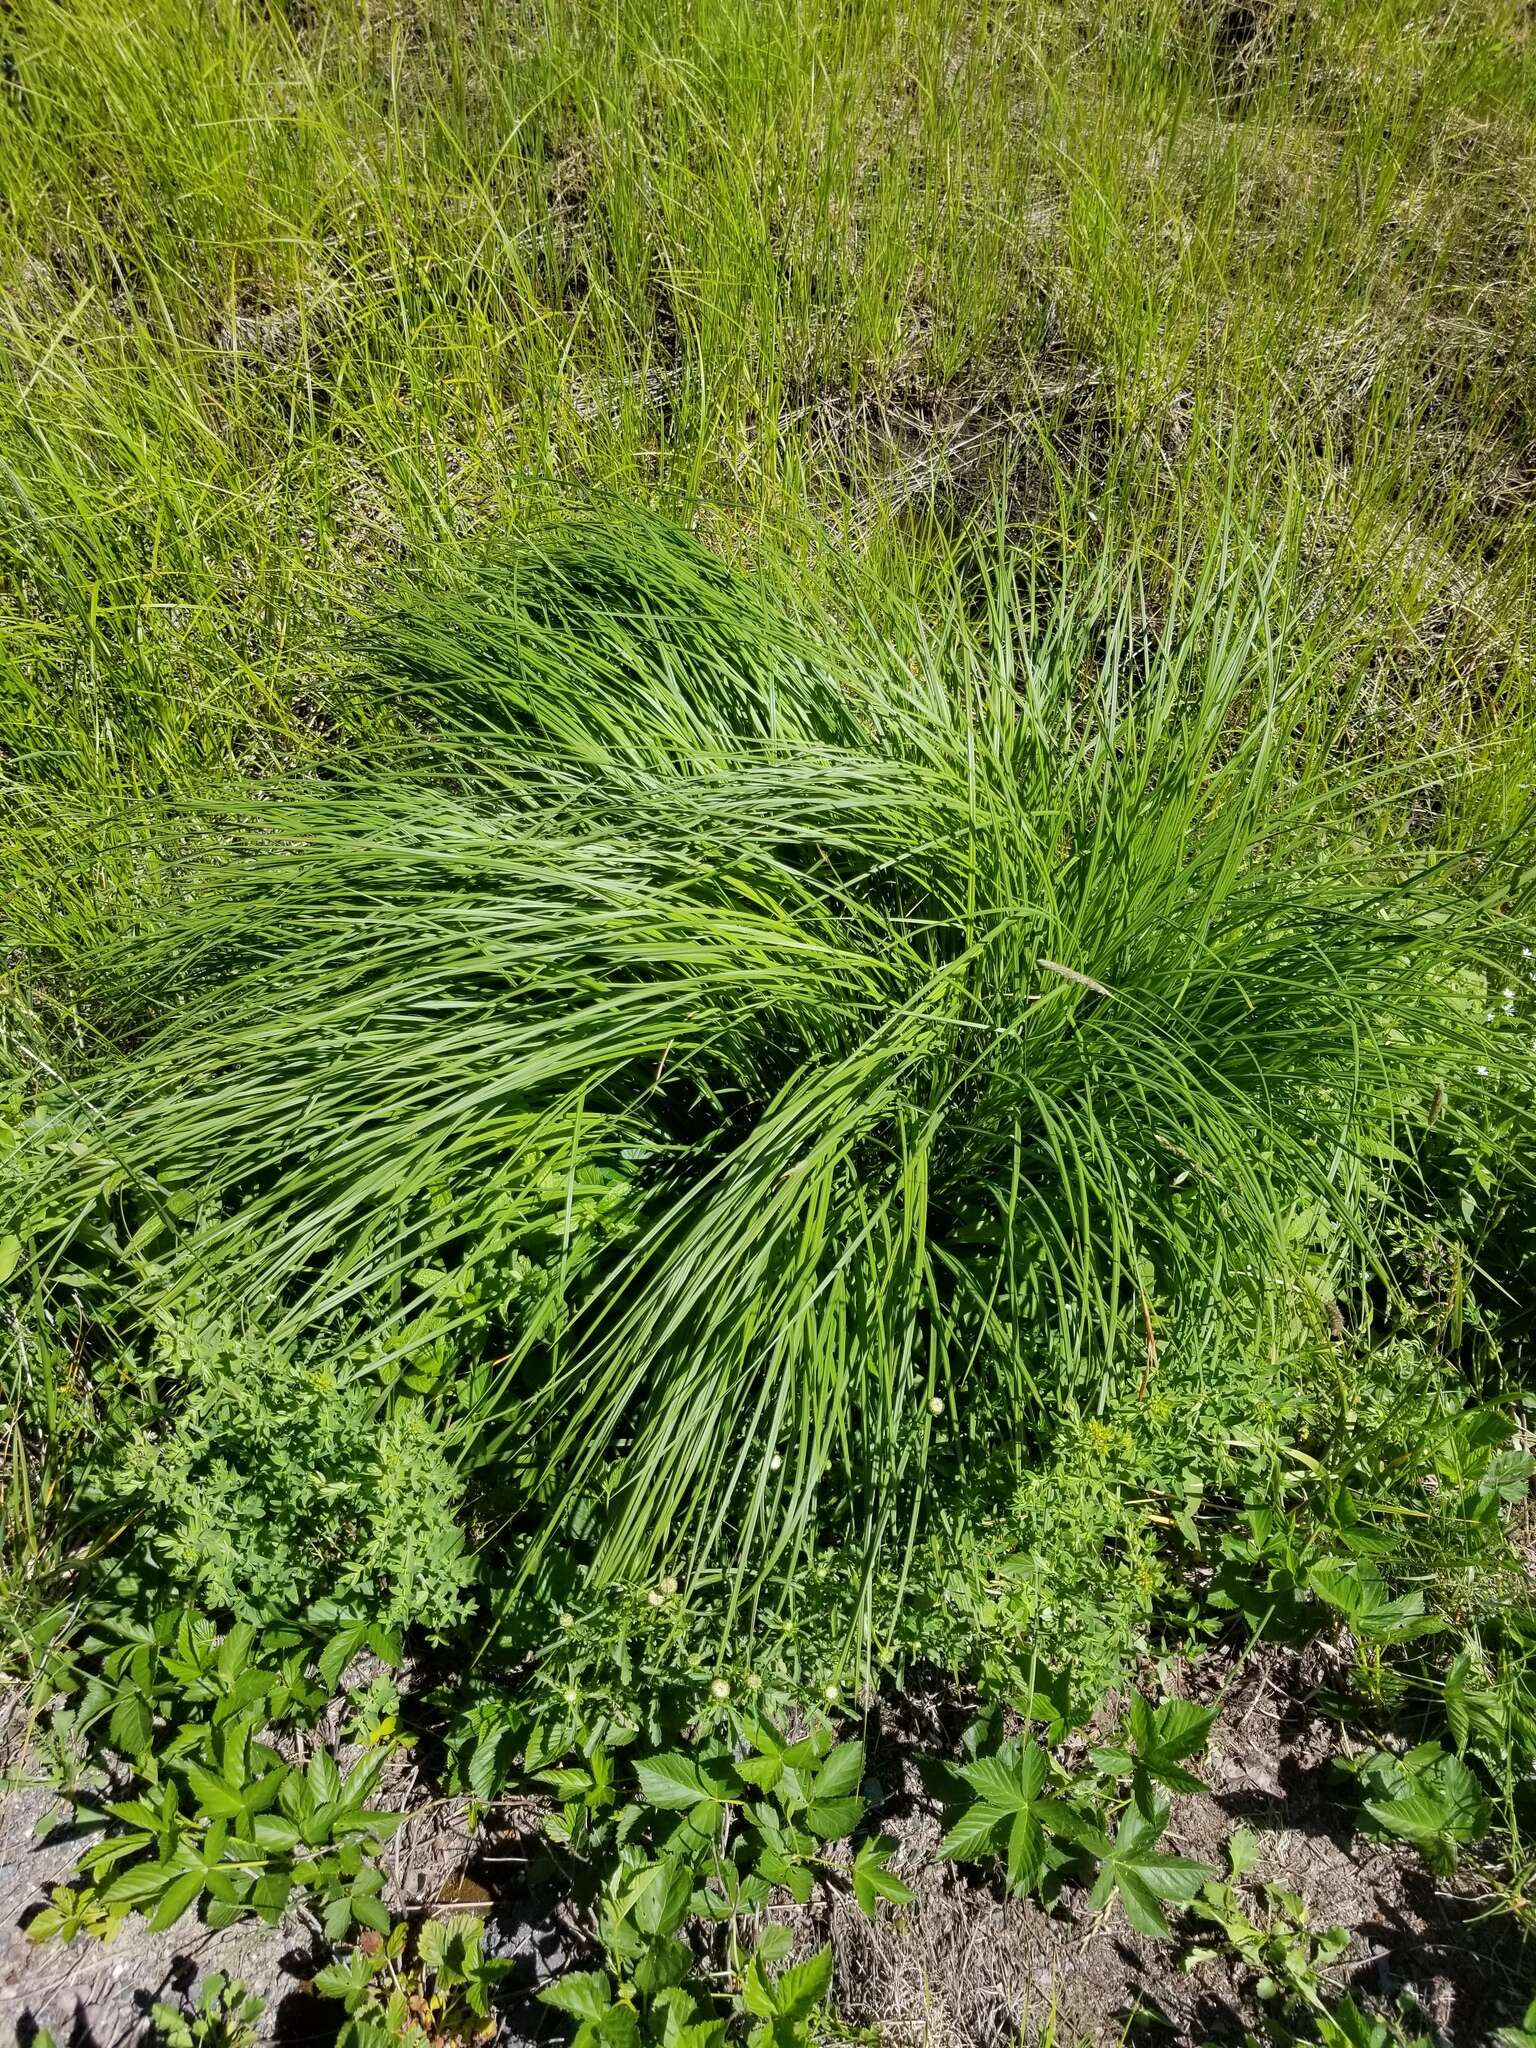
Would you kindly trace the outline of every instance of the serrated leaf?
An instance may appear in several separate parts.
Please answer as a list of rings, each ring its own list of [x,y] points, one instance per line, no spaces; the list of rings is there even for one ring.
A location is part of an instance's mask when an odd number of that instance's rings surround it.
[[[883,1835],[864,1841],[855,1855],[852,1871],[852,1879],[856,1900],[864,1914],[872,1920],[876,1917],[878,1902],[882,1899],[898,1905],[910,1903],[914,1896],[910,1888],[885,1866],[896,1845],[892,1838]]]
[[[824,1841],[842,1839],[857,1827],[866,1809],[866,1801],[854,1795],[830,1799],[815,1798],[805,1811],[805,1825]]]
[[[288,1850],[297,1846],[301,1838],[300,1832],[294,1823],[282,1816],[265,1812],[254,1817],[251,1830],[255,1843],[265,1849]]]
[[[718,1772],[706,1770],[695,1760],[676,1751],[637,1761],[635,1766],[643,1797],[650,1805],[666,1810],[683,1810],[704,1800],[730,1797],[731,1788]]]
[[[346,1669],[366,1641],[369,1631],[368,1623],[357,1623],[343,1628],[324,1645],[316,1660],[316,1671],[327,1692],[334,1694]]]
[[[392,1922],[388,1909],[376,1898],[356,1888],[346,1896],[353,1917],[364,1926],[387,1936],[391,1930]]]
[[[669,1938],[654,1941],[634,1969],[634,1981],[637,1989],[646,1996],[664,1995],[671,1989],[683,1983],[693,1965],[692,1951],[680,1940]]]
[[[1166,1938],[1170,1932],[1167,1921],[1156,1896],[1138,1871],[1124,1866],[1117,1871],[1115,1885],[1127,1921],[1137,1931],[1151,1938]]]
[[[500,1753],[507,1731],[499,1728],[490,1731],[478,1740],[472,1753],[466,1771],[466,1780],[475,1796],[484,1802],[492,1799],[504,1781],[505,1774],[500,1761]]]
[[[991,1859],[996,1835],[1007,1816],[1002,1809],[983,1803],[977,1803],[960,1814],[945,1834],[939,1846],[939,1856],[951,1860],[984,1861]]]
[[[203,1873],[197,1869],[179,1876],[168,1886],[148,1919],[149,1930],[158,1933],[170,1929],[184,1914],[198,1898],[204,1887]]]
[[[212,1817],[236,1818],[242,1814],[245,1806],[240,1793],[207,1772],[195,1766],[189,1766],[186,1771],[188,1788],[202,1812]]]
[[[560,1766],[541,1770],[533,1774],[535,1781],[553,1791],[557,1799],[563,1802],[582,1799],[595,1788],[592,1773],[581,1767]]]
[[[103,1902],[142,1907],[147,1900],[159,1898],[181,1874],[177,1868],[157,1863],[152,1865],[138,1865],[119,1872],[98,1894]]]
[[[1491,1809],[1473,1772],[1461,1758],[1447,1755],[1435,1766],[1435,1778],[1447,1809],[1447,1831],[1460,1841],[1476,1841],[1487,1831],[1491,1816]]]
[[[812,1786],[812,1801],[821,1804],[858,1792],[863,1779],[865,1754],[863,1742],[849,1740],[834,1747],[823,1761]]]
[[[681,1863],[662,1861],[648,1866],[626,1890],[627,1907],[641,1931],[650,1936],[670,1935],[686,1918],[692,1891],[692,1873]]]
[[[1235,1877],[1244,1875],[1252,1871],[1257,1865],[1260,1853],[1259,1839],[1253,1831],[1240,1826],[1227,1838],[1226,1849],[1230,1873]]]
[[[142,1798],[123,1801],[104,1802],[106,1812],[151,1835],[158,1834],[162,1825],[161,1813]],[[51,1826],[54,1816],[44,1816]]]
[[[1033,1813],[1026,1810],[1014,1814],[1009,1830],[1006,1857],[1007,1880],[1010,1891],[1020,1897],[1036,1889],[1044,1870],[1046,1843],[1043,1829]]]
[[[309,1758],[304,1774],[306,1783],[317,1806],[333,1803],[341,1797],[342,1782],[339,1770],[333,1757],[323,1745],[317,1745]]]
[[[755,2017],[770,2021],[778,2015],[778,2006],[774,1988],[766,1973],[759,1951],[750,1958],[741,1979],[741,2000],[747,2011]]]
[[[784,1769],[782,1758],[777,1755],[749,1756],[735,1764],[736,1775],[745,1783],[759,1790],[770,1791],[777,1785]]]
[[[250,1893],[250,1902],[254,1910],[271,1924],[277,1924],[294,1888],[295,1876],[289,1869],[265,1872],[257,1878]]]
[[[1218,1717],[1219,1708],[1202,1708],[1187,1700],[1171,1699],[1161,1703],[1152,1718],[1151,1743],[1148,1752],[1148,1762],[1154,1755],[1159,1763],[1172,1763],[1199,1753],[1205,1748],[1211,1729]]]
[[[1417,1590],[1389,1599],[1384,1581],[1374,1565],[1362,1561],[1330,1559],[1312,1566],[1307,1581],[1317,1595],[1343,1615],[1356,1636],[1375,1641],[1399,1640],[1438,1631],[1442,1624],[1423,1615],[1423,1596]]]
[[[778,1979],[775,1989],[777,2013],[786,2020],[803,2020],[823,2001],[830,1986],[833,1968],[833,1954],[829,1945],[804,1961],[786,1969]]]
[[[602,1971],[567,1972],[535,1993],[538,2000],[582,2020],[598,2021],[606,2014],[612,2002],[612,1985],[607,1973]]]
[[[1048,1760],[1043,1750],[1031,1739],[1005,1745],[997,1754],[960,1766],[960,1773],[983,1799],[1005,1811],[1023,1810],[1032,1805],[1042,1792],[1048,1772]]]
[[[1168,1930],[1158,1900],[1190,1901],[1196,1897],[1205,1881],[1216,1875],[1207,1865],[1157,1849],[1156,1845],[1167,1822],[1167,1808],[1159,1808],[1149,1817],[1132,1805],[1122,1817],[1113,1843],[1085,1828],[1081,1840],[1101,1859],[1101,1869],[1089,1901],[1093,1911],[1102,1910],[1117,1893],[1129,1920],[1140,1931],[1157,1937]]]
[[[128,1691],[119,1695],[111,1714],[108,1726],[108,1742],[120,1753],[132,1759],[141,1758],[149,1751],[153,1736],[153,1717],[149,1701],[139,1691]]]

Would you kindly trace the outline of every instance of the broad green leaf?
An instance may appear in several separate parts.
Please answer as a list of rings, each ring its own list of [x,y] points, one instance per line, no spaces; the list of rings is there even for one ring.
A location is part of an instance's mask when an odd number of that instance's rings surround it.
[[[367,1623],[356,1623],[343,1628],[324,1645],[316,1661],[316,1667],[320,1680],[327,1692],[333,1693],[338,1689],[342,1675],[368,1637],[369,1627]]]
[[[735,1764],[736,1775],[745,1783],[759,1790],[770,1791],[778,1784],[785,1767],[781,1756],[777,1755],[749,1756]]]
[[[173,1926],[199,1897],[204,1888],[204,1878],[201,1870],[193,1870],[178,1876],[166,1889],[148,1919],[148,1926],[152,1932],[164,1932]]]
[[[380,1900],[355,1888],[347,1897],[353,1917],[364,1926],[387,1936],[392,1926],[390,1913]]]
[[[108,1741],[119,1753],[136,1760],[148,1753],[153,1737],[153,1717],[149,1701],[141,1692],[135,1690],[121,1693],[111,1713],[108,1728]]]
[[[604,1971],[566,1972],[536,1993],[536,1997],[542,2002],[584,2020],[598,2020],[607,2012],[612,2002],[612,1983]]]
[[[1007,1743],[996,1755],[959,1766],[960,1773],[984,1800],[1005,1812],[1028,1809],[1041,1794],[1047,1777],[1048,1761],[1044,1751],[1032,1739]]]
[[[784,2018],[792,2020],[804,2019],[823,2001],[830,1987],[833,1968],[833,1952],[828,1945],[806,1960],[786,1969],[778,1979],[775,1991],[777,2013]]]
[[[240,1793],[227,1784],[195,1766],[188,1766],[186,1773],[188,1787],[202,1812],[212,1817],[236,1818],[244,1812],[244,1803]]]
[[[479,1739],[471,1755],[465,1776],[473,1793],[483,1801],[488,1801],[499,1791],[507,1776],[501,1761],[501,1752],[508,1735],[505,1729],[493,1729]]]
[[[635,1986],[646,1996],[663,1995],[670,1989],[683,1983],[693,1966],[693,1953],[684,1941],[672,1938],[654,1940],[633,1970]]]
[[[891,1837],[881,1835],[862,1842],[855,1856],[852,1871],[852,1880],[857,1903],[868,1918],[875,1919],[879,1899],[896,1904],[910,1903],[915,1896],[909,1887],[885,1867],[896,1846]]]
[[[653,1936],[671,1934],[687,1915],[693,1885],[691,1871],[681,1862],[660,1861],[647,1866],[626,1888],[623,1910],[632,1914],[641,1932]]]
[[[1239,1826],[1228,1838],[1225,1846],[1230,1872],[1235,1878],[1249,1873],[1257,1867],[1260,1854],[1260,1842],[1254,1831]]]
[[[1101,1858],[1101,1870],[1089,1899],[1092,1911],[1102,1911],[1117,1893],[1129,1920],[1140,1932],[1161,1937],[1169,1931],[1158,1901],[1195,1899],[1205,1881],[1216,1875],[1207,1865],[1157,1849],[1156,1845],[1167,1822],[1167,1808],[1157,1808],[1150,1817],[1133,1805],[1125,1811],[1113,1842],[1085,1829],[1082,1842]]]
[[[779,2009],[774,1986],[768,1976],[758,1951],[749,1960],[741,1978],[741,1999],[748,2012],[759,2018],[770,2020],[778,2015]]]
[[[716,1770],[707,1770],[694,1759],[677,1752],[673,1752],[637,1761],[635,1766],[643,1797],[650,1805],[663,1809],[682,1810],[703,1800],[727,1798],[731,1792],[730,1784]]]
[[[634,2006],[625,2000],[616,2000],[598,2020],[586,2023],[595,2027],[606,2048],[638,2048],[640,2037],[639,2016]]]
[[[156,1863],[152,1865],[138,1865],[119,1872],[99,1893],[104,1902],[142,1907],[150,1899],[158,1899],[181,1874],[176,1867]]]
[[[250,1894],[250,1902],[254,1910],[274,1924],[280,1919],[294,1888],[295,1880],[293,1872],[288,1870],[276,1870],[264,1873],[257,1877]]]
[[[812,1786],[812,1801],[821,1804],[858,1792],[863,1779],[864,1765],[864,1744],[859,1741],[848,1741],[835,1746],[823,1761]]]
[[[553,1791],[558,1800],[567,1801],[584,1798],[594,1788],[594,1781],[590,1772],[583,1768],[564,1766],[542,1770],[534,1774],[535,1781]]]
[[[1210,1730],[1218,1718],[1219,1708],[1203,1708],[1185,1699],[1170,1699],[1161,1703],[1152,1717],[1151,1738],[1145,1753],[1149,1763],[1167,1764],[1197,1754],[1205,1748]]]
[[[1028,1809],[1015,1812],[1009,1829],[1006,1860],[1008,1886],[1013,1893],[1021,1896],[1033,1891],[1043,1874],[1045,1865],[1046,1837],[1039,1821]]]
[[[863,1799],[854,1795],[829,1799],[815,1798],[805,1811],[805,1823],[813,1833],[825,1840],[840,1839],[853,1831],[863,1817],[866,1807]]]
[[[338,1766],[327,1748],[317,1744],[309,1759],[305,1772],[305,1779],[317,1806],[336,1802],[341,1796],[342,1782]]]

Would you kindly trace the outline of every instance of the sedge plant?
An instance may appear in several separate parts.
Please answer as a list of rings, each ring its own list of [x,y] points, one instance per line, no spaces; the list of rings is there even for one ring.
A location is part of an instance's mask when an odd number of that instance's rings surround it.
[[[1088,568],[1049,587],[1004,548],[936,621],[870,599],[817,609],[737,576],[685,535],[646,519],[619,517],[558,533],[391,626],[372,658],[412,737],[214,810],[169,809],[143,826],[177,892],[157,925],[99,962],[100,986],[137,1033],[118,1059],[44,1105],[23,1155],[30,1254],[44,1280],[78,1218],[129,1203],[152,1250],[136,1299],[149,1320],[177,1300],[285,1342],[324,1341],[333,1370],[427,1405],[486,1506],[482,1527],[516,1576],[577,1555],[600,1580],[667,1573],[782,1586],[806,1551],[829,1544],[886,1571],[948,1496],[944,1476],[1025,1467],[1056,1421],[1240,1345],[1267,1351],[1282,1374],[1349,1274],[1386,1270],[1387,1227],[1408,1199],[1416,1134],[1483,1088],[1483,982],[1516,888],[1512,851],[1388,853],[1370,813],[1400,793],[1349,769],[1336,678],[1310,659],[1278,572],[1240,576],[1215,553],[1150,617],[1134,579]]]

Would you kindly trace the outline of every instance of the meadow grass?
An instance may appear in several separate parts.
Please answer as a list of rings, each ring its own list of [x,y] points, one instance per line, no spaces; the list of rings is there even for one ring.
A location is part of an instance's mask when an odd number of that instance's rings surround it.
[[[788,567],[828,597],[872,575],[942,613],[1000,521],[1026,574],[1053,588],[1132,562],[1144,625],[1154,633],[1181,578],[1211,572],[1235,540],[1275,551],[1307,662],[1334,668],[1311,734],[1363,763],[1424,758],[1368,830],[1452,849],[1493,841],[1527,805],[1533,771],[1529,686],[1532,49],[1515,6],[1147,7],[1102,15],[1069,5],[495,7],[91,0],[67,10],[25,0],[8,16],[0,116],[0,469],[0,762],[4,778],[5,1055],[20,1087],[97,1062],[130,1020],[91,996],[97,945],[152,918],[162,851],[124,821],[145,798],[222,792],[233,777],[300,769],[390,723],[356,647],[404,585],[463,582],[479,553],[543,530],[553,507],[640,499],[689,523],[731,560]]]
[[[950,579],[957,532],[1002,489],[1021,546],[1057,566],[1134,538],[1144,563],[1196,556],[1234,511],[1252,533],[1292,536],[1314,604],[1345,626],[1376,684],[1361,713],[1381,746],[1492,736],[1476,801],[1507,816],[1528,781],[1532,54],[1514,6],[1080,10],[1071,5],[488,6],[89,0],[68,10],[26,0],[8,16],[0,120],[0,318],[9,373],[0,390],[0,739],[7,783],[6,900],[18,997],[58,999],[56,969],[99,929],[132,919],[145,883],[91,815],[135,795],[295,760],[373,715],[348,679],[345,640],[403,578],[451,577],[468,552],[528,531],[550,506],[605,491],[658,504],[746,560],[771,535],[815,570],[849,548],[922,586]]]
[[[616,516],[554,533],[436,606],[398,621],[374,651],[379,699],[402,698],[414,731],[338,762],[323,783],[265,784],[253,799],[157,807],[133,836],[170,881],[158,928],[96,957],[94,1001],[134,1040],[126,1057],[49,1096],[20,1162],[38,1161],[24,1228],[47,1274],[88,1228],[152,1253],[124,1301],[154,1326],[190,1303],[220,1326],[327,1345],[344,1379],[424,1377],[460,1458],[514,1505],[501,1547],[535,1571],[551,1547],[593,1543],[597,1583],[668,1573],[781,1582],[829,1540],[854,1545],[872,1575],[933,1519],[926,1468],[937,1451],[949,1486],[1021,1480],[1057,1426],[1153,1380],[1168,1349],[1196,1382],[1207,1354],[1266,1351],[1278,1384],[1362,1264],[1389,1282],[1388,1233],[1420,1190],[1410,1168],[1421,1134],[1498,1087],[1484,992],[1524,933],[1520,843],[1394,854],[1372,814],[1403,809],[1445,762],[1372,772],[1334,741],[1353,708],[1292,626],[1284,585],[1226,556],[1174,591],[1158,634],[1109,571],[1040,590],[1004,541],[988,576],[926,623],[888,604],[797,616],[672,527]]]
[[[1520,0],[1143,0],[75,0],[13,0],[0,27],[0,1274],[11,1401],[0,1465],[8,1669],[31,1671],[66,1787],[101,1759],[156,1788],[155,1840],[107,1832],[90,1898],[189,1903],[203,1880],[170,1851],[177,1783],[217,1926],[264,1861],[200,1805],[265,1729],[343,1694],[380,1756],[425,1732],[440,1790],[484,1800],[595,1780],[606,1751],[831,1703],[925,1663],[992,1706],[965,1748],[998,1740],[1004,1701],[1060,1740],[1102,1714],[1107,1687],[1199,1646],[1310,1642],[1346,1723],[1472,1785],[1424,1852],[1527,1919],[1534,1628],[1517,1534],[1530,1470],[1518,1422],[1531,1289],[1531,874],[1536,46]],[[412,1629],[410,1678],[346,1673]],[[565,1845],[608,1825],[578,1789]]]

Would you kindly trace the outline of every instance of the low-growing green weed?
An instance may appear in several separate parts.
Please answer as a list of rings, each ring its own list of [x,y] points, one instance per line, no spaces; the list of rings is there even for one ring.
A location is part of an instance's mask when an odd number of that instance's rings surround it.
[[[1488,1833],[1494,1809],[1470,1766],[1457,1755],[1445,1752],[1437,1741],[1421,1743],[1401,1756],[1379,1749],[1339,1762],[1358,1783],[1364,1827],[1378,1838],[1410,1841],[1433,1870],[1447,1876],[1456,1870],[1461,1845],[1478,1842]]]
[[[404,1816],[368,1805],[389,1757],[386,1742],[368,1748],[344,1775],[325,1741],[312,1736],[305,1763],[292,1762],[269,1739],[278,1728],[313,1725],[358,1649],[393,1650],[376,1624],[349,1623],[318,1642],[312,1632],[237,1624],[221,1634],[196,1611],[183,1609],[143,1625],[105,1624],[46,1662],[35,1686],[40,1703],[54,1702],[50,1720],[56,1746],[102,1757],[103,1767],[66,1788],[75,1821],[106,1830],[80,1857],[85,1892],[71,1901],[71,1923],[95,1932],[94,1920],[133,1908],[162,1930],[195,1908],[215,1928],[251,1912],[276,1925],[296,1891],[309,1898],[330,1939],[341,1940],[354,1925],[388,1929],[377,1854]]]
[[[449,2048],[461,2048],[493,2038],[495,2030],[492,2002],[496,1986],[511,1974],[515,1964],[484,1953],[485,1923],[477,1913],[462,1913],[450,1918],[427,1918],[414,1933],[404,1921],[383,1932],[367,1929],[349,1955],[318,1972],[313,1983],[320,1996],[340,2002],[347,2019],[336,2036],[337,2048]]]
[[[1208,1873],[1204,1865],[1159,1847],[1171,1813],[1154,1788],[1161,1785],[1180,1792],[1198,1790],[1200,1782],[1184,1765],[1204,1747],[1215,1713],[1175,1699],[1154,1708],[1138,1695],[1130,1705],[1122,1748],[1094,1750],[1089,1769],[1070,1770],[1029,1734],[1011,1737],[992,1748],[980,1730],[971,1732],[980,1752],[949,1770],[935,1759],[934,1776],[942,1789],[949,1778],[951,1819],[940,1852],[953,1859],[985,1863],[1002,1854],[1009,1891],[1054,1902],[1065,1879],[1091,1880],[1089,1910],[1102,1913],[1118,1900],[1131,1926],[1152,1937],[1169,1935],[1165,1904],[1192,1900]]]
[[[152,2037],[157,2048],[254,2048],[258,2038],[256,2024],[266,2008],[263,1999],[248,1992],[244,1983],[217,1971],[209,1973],[200,1984],[195,2002],[185,2009],[159,2000],[151,2008]]]
[[[120,1934],[131,1908],[126,1901],[106,1902],[93,1884],[78,1886],[53,1886],[49,1893],[49,1903],[27,1921],[28,1938],[35,1943],[57,1939],[67,1946],[82,1936],[109,1944]]]
[[[1337,1927],[1314,1931],[1306,1905],[1294,1891],[1276,1884],[1252,1884],[1251,1877],[1258,1851],[1257,1839],[1241,1828],[1230,1835],[1226,1847],[1228,1870],[1225,1879],[1209,1878],[1189,1903],[1190,1916],[1218,1931],[1221,1944],[1196,1943],[1184,1950],[1183,1965],[1191,1970],[1221,1957],[1231,1957],[1252,1976],[1256,1998],[1283,2016],[1290,2007],[1302,2008],[1316,2018],[1328,2014],[1328,1971],[1350,1945],[1348,1930]]]

